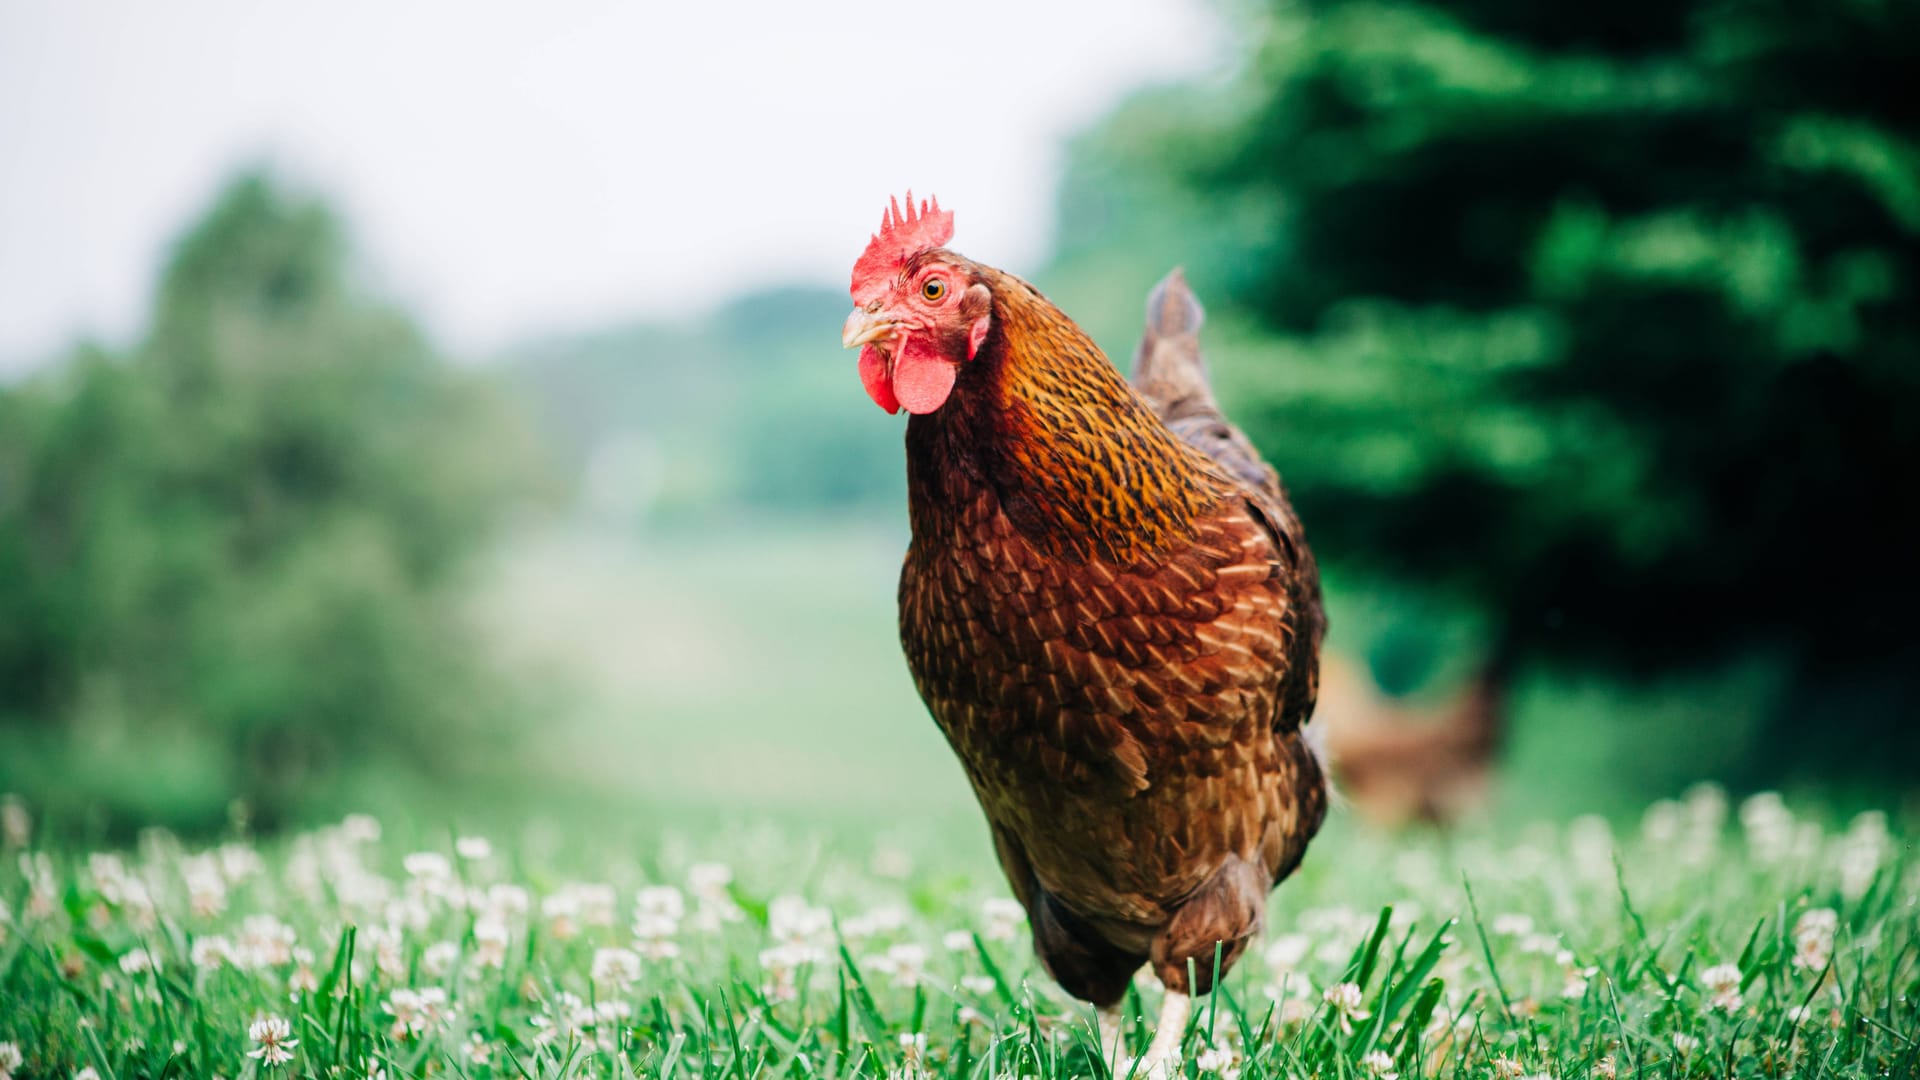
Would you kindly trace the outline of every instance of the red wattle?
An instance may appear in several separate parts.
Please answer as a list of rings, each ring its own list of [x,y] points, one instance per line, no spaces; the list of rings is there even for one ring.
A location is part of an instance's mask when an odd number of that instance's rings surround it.
[[[874,345],[870,343],[862,347],[858,361],[859,375],[866,391],[874,402],[890,414],[898,413],[900,403],[889,383],[885,359]]]
[[[901,342],[894,366],[892,393],[894,399],[911,413],[920,414],[931,413],[940,407],[951,393],[957,377],[957,365],[937,352],[923,335],[909,334]]]

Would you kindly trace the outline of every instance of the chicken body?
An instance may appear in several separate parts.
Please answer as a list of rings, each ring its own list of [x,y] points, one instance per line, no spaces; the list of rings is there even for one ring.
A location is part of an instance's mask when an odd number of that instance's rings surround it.
[[[1098,1006],[1113,1006],[1145,962],[1174,996],[1208,992],[1216,967],[1229,968],[1261,925],[1267,893],[1297,865],[1326,812],[1325,780],[1301,730],[1313,711],[1323,618],[1316,567],[1277,478],[1213,406],[1194,338],[1200,311],[1176,273],[1154,296],[1135,390],[1067,317],[1023,280],[941,250],[933,255],[991,295],[991,325],[940,407],[910,419],[906,435],[912,540],[900,581],[900,635],[918,689],[965,768],[989,823],[1008,882],[1029,912],[1036,952],[1067,991]]]

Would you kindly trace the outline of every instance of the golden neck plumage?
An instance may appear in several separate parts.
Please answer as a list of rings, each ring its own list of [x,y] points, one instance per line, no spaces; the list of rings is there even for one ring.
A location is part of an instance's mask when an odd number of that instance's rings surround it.
[[[940,536],[976,497],[989,494],[1021,533],[1051,553],[1080,561],[1099,560],[1123,566],[1154,557],[1193,534],[1194,520],[1228,493],[1225,483],[1191,449],[1166,429],[1086,334],[1026,282],[987,267],[974,268],[993,293],[993,327],[977,356],[963,366],[951,398],[936,412],[910,418],[907,434],[910,507],[917,541]]]

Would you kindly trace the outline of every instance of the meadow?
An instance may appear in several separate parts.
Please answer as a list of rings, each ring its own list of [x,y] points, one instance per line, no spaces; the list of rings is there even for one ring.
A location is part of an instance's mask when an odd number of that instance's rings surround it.
[[[141,1077],[1055,1077],[1103,1075],[1090,1009],[1063,996],[1033,961],[1023,920],[988,858],[933,828],[816,832],[764,824],[676,830],[618,839],[613,831],[533,825],[492,837],[416,831],[364,815],[277,841],[193,845],[150,831],[131,852],[37,846],[31,810],[7,804],[0,886],[0,1077]],[[1703,785],[1619,828],[1595,817],[1522,829],[1384,835],[1338,814],[1297,875],[1274,894],[1267,933],[1192,1018],[1179,1070],[1190,1077],[1255,1078],[1904,1076],[1920,1065],[1920,868],[1901,825],[1874,811],[1832,823],[1765,793],[1737,803]],[[1126,1010],[1133,1047],[1142,1047],[1159,990],[1143,977]]]

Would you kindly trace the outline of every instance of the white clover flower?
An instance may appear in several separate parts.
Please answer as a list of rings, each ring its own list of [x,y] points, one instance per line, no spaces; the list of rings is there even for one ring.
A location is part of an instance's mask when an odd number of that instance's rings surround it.
[[[907,852],[898,848],[882,848],[876,850],[870,859],[869,868],[876,877],[898,880],[904,880],[911,876],[913,868],[912,856]]]
[[[128,874],[122,859],[117,854],[97,852],[88,854],[88,874],[92,879],[96,889],[108,903],[118,905],[121,901]]]
[[[696,896],[706,899],[730,898],[728,887],[734,878],[730,866],[715,862],[703,862],[689,866],[687,875],[689,891]]]
[[[160,958],[142,946],[136,946],[119,957],[118,964],[123,972],[130,975],[136,975],[151,971],[158,972],[163,968]]]
[[[226,910],[228,899],[227,881],[216,858],[212,854],[189,855],[180,860],[180,871],[188,892],[190,910],[199,918],[215,918]]]
[[[371,925],[361,929],[353,962],[355,980],[364,980],[369,977],[369,966],[389,979],[397,980],[406,977],[407,965],[400,933],[390,926]]]
[[[1202,1050],[1194,1059],[1195,1066],[1202,1072],[1218,1075],[1224,1080],[1234,1080],[1240,1075],[1239,1056],[1230,1048],[1224,1045],[1215,1045]],[[1381,1080],[1394,1080],[1393,1076],[1389,1075]]]
[[[296,996],[314,993],[318,988],[318,978],[313,968],[314,956],[309,950],[296,947],[293,951],[294,970],[290,973],[287,980],[289,992]]]
[[[650,886],[641,889],[637,895],[632,931],[636,950],[645,957],[657,960],[670,959],[679,955],[679,948],[672,940],[678,932],[685,909],[684,899],[680,890],[672,886]]]
[[[633,948],[644,958],[657,961],[674,959],[680,955],[680,947],[673,939],[678,929],[678,922],[661,914],[651,914],[644,912],[636,914],[633,930],[634,939]]]
[[[1297,968],[1306,959],[1311,947],[1311,940],[1304,934],[1293,933],[1277,936],[1264,948],[1263,959],[1267,965],[1276,975]]]
[[[291,1038],[291,1026],[287,1020],[276,1015],[263,1015],[253,1021],[249,1029],[249,1038],[259,1045],[254,1050],[248,1051],[247,1056],[262,1061],[265,1065],[274,1066],[291,1061],[293,1057],[292,1048],[298,1045],[298,1040]]]
[[[380,839],[382,832],[380,821],[368,814],[350,814],[341,822],[339,833],[342,838],[352,843],[373,843]]]
[[[1839,923],[1837,913],[1831,907],[1807,910],[1797,919],[1793,932],[1795,943],[1794,967],[1817,972],[1824,970],[1831,959]]]
[[[831,914],[825,909],[812,906],[801,897],[788,895],[775,898],[769,905],[768,916],[769,933],[776,941],[798,944],[818,942],[831,932]]]
[[[1360,1064],[1370,1074],[1382,1080],[1396,1080],[1399,1074],[1394,1070],[1392,1057],[1383,1050],[1373,1050],[1362,1057]]]
[[[412,878],[427,884],[438,884],[451,881],[453,874],[451,861],[442,853],[429,851],[409,853],[403,860],[403,867]]]
[[[961,954],[971,953],[975,951],[974,933],[964,930],[953,930],[945,933],[942,938],[942,945],[945,950],[952,953]]]
[[[1492,1063],[1494,1074],[1500,1080],[1517,1080],[1525,1074],[1526,1070],[1523,1064],[1510,1056],[1502,1055],[1495,1058]]]
[[[980,974],[969,974],[962,977],[961,982],[962,988],[974,994],[983,996],[995,992],[997,988],[997,984],[993,978]]]
[[[9,848],[25,848],[31,840],[32,820],[24,801],[18,795],[8,794],[0,798],[0,843]]]
[[[1616,843],[1612,828],[1605,818],[1589,814],[1575,818],[1568,826],[1568,846],[1576,872],[1583,878],[1590,881],[1611,881],[1614,871],[1614,858]]]
[[[264,872],[266,865],[256,850],[246,843],[235,841],[223,844],[216,851],[220,871],[230,885],[242,883]]]
[[[458,837],[455,842],[455,852],[461,859],[472,862],[482,861],[492,857],[492,847],[489,840],[483,837]]]
[[[242,931],[235,947],[236,965],[252,969],[285,965],[291,960],[293,947],[297,940],[296,931],[272,914],[249,915],[243,922]]]
[[[1642,834],[1645,839],[1658,846],[1665,846],[1678,838],[1683,822],[1683,811],[1680,804],[1672,800],[1663,799],[1652,803],[1644,813],[1642,819]]]
[[[73,1080],[101,1080],[100,1076],[95,1068],[91,1066],[86,1066],[78,1070],[74,1075]]]
[[[564,890],[544,898],[541,905],[542,915],[547,924],[548,935],[556,941],[568,941],[578,936],[580,929],[580,903],[578,895],[570,890]]]
[[[821,962],[826,956],[818,947],[802,943],[787,942],[759,952],[759,962],[768,979],[762,990],[770,1000],[789,1001],[797,998],[798,988],[797,976],[800,969]]]
[[[233,948],[231,943],[226,937],[219,935],[207,935],[195,939],[190,947],[189,956],[190,962],[196,969],[210,971],[232,962]]]
[[[599,927],[613,927],[617,920],[618,895],[613,886],[602,883],[578,883],[572,887],[578,904],[580,918],[585,925]]]
[[[729,887],[732,880],[732,870],[723,863],[697,863],[688,869],[688,888],[699,904],[692,920],[695,929],[704,933],[718,933],[726,923],[738,921],[745,916],[734,900]]]
[[[1617,1068],[1615,1057],[1611,1055],[1607,1055],[1594,1064],[1591,1075],[1596,1080],[1616,1080]]]
[[[866,957],[866,964],[871,969],[889,975],[894,985],[905,987],[914,985],[923,979],[930,951],[924,946],[914,943],[902,943],[891,946],[884,954]]]
[[[442,1025],[449,1015],[447,995],[443,989],[435,987],[420,989],[400,988],[392,991],[382,1007],[393,1019],[391,1037],[397,1040],[418,1039],[430,1033]]]
[[[384,905],[384,922],[392,929],[419,932],[427,929],[434,919],[435,911],[429,904],[429,898],[449,894],[457,895],[459,890],[447,885],[427,886],[424,879],[416,879],[405,895]]]
[[[591,969],[591,980],[597,984],[614,989],[623,989],[639,979],[642,968],[642,960],[639,954],[631,950],[620,948],[602,948],[595,951]]]
[[[1493,931],[1496,935],[1519,938],[1532,935],[1534,930],[1534,921],[1529,915],[1516,913],[1504,913],[1495,917],[1492,924]]]
[[[898,1044],[903,1055],[908,1061],[918,1061],[924,1058],[927,1048],[927,1038],[924,1032],[903,1033],[898,1036]]]
[[[679,944],[670,938],[658,937],[651,938],[635,937],[633,947],[644,959],[656,962],[674,960],[682,954]]]
[[[590,1005],[585,1004],[575,995],[564,992],[558,996],[559,1017],[560,1023],[551,1029],[554,1035],[563,1034],[573,1039],[585,1041],[600,1052],[611,1053],[618,1049],[620,1029],[632,1015],[632,1006],[623,1001],[600,1001]],[[542,1037],[536,1036],[536,1043],[542,1042]]]
[[[1593,967],[1567,970],[1560,997],[1569,1000],[1583,999],[1589,990],[1591,977],[1598,971]]]
[[[1704,969],[1699,976],[1701,984],[1710,993],[1709,1010],[1731,1012],[1738,1010],[1744,1002],[1741,995],[1742,973],[1736,964],[1721,964]]]
[[[1698,1049],[1700,1042],[1698,1038],[1689,1034],[1676,1032],[1671,1037],[1672,1044],[1678,1053],[1684,1057]]]
[[[1332,1007],[1342,1032],[1349,1035],[1354,1032],[1352,1021],[1370,1019],[1371,1013],[1361,1008],[1364,994],[1359,986],[1351,982],[1342,982],[1327,988],[1323,994],[1323,1000]]]
[[[1561,944],[1558,938],[1552,935],[1543,933],[1532,933],[1523,937],[1519,943],[1519,951],[1525,954],[1544,955],[1553,955],[1561,950]]]
[[[20,1068],[24,1062],[24,1056],[17,1043],[10,1042],[0,1042],[0,1080],[12,1080],[14,1071]]]
[[[38,921],[51,917],[58,909],[59,882],[54,870],[50,856],[43,852],[22,852],[17,859],[22,877],[30,884],[29,898],[23,913],[28,919]]]
[[[472,931],[475,943],[474,962],[483,967],[503,969],[510,937],[506,924],[497,918],[489,916],[476,920]]]
[[[474,1065],[485,1066],[489,1064],[492,1058],[493,1051],[492,1044],[488,1043],[478,1032],[473,1032],[463,1048],[468,1061]]]
[[[527,915],[531,907],[531,896],[524,887],[509,883],[496,883],[488,887],[480,904],[480,910],[503,919]],[[611,920],[606,924],[611,925]]]
[[[1863,897],[1876,879],[1881,865],[1891,848],[1885,814],[1879,811],[1866,811],[1856,816],[1842,840],[1839,859],[1842,894],[1849,900],[1857,901]]]
[[[889,905],[873,909],[845,921],[841,927],[843,937],[851,941],[859,941],[896,931],[905,925],[907,918],[906,912],[897,906]]]
[[[1302,976],[1291,975],[1282,983],[1268,983],[1263,988],[1265,995],[1279,1004],[1279,1020],[1285,1025],[1297,1025],[1311,1020],[1317,1008],[1318,995],[1314,994],[1311,981]]]
[[[981,935],[989,940],[1008,942],[1016,940],[1020,927],[1026,920],[1026,910],[1015,900],[997,897],[987,899],[982,906],[986,924]]]
[[[1764,863],[1777,863],[1787,857],[1792,851],[1795,821],[1792,814],[1779,794],[1774,792],[1760,792],[1743,801],[1739,810],[1739,818],[1747,840],[1749,850],[1757,861]]]
[[[146,883],[128,871],[124,862],[118,855],[107,853],[93,853],[88,858],[89,870],[100,897],[107,905],[121,910],[138,929],[151,929],[157,924],[156,907]],[[90,913],[90,921],[97,927],[103,927],[112,915],[103,908]]]
[[[443,941],[433,944],[423,951],[420,962],[422,971],[432,978],[443,978],[452,972],[458,961],[460,951],[458,943]]]
[[[678,888],[670,885],[655,885],[641,888],[636,895],[635,908],[637,916],[656,918],[676,923],[684,917],[685,911],[684,896]]]

